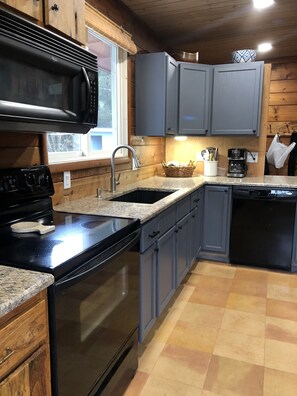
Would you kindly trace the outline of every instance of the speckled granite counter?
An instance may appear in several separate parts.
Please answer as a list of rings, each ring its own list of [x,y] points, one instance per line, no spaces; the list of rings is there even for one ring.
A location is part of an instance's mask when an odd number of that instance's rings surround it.
[[[107,191],[102,191],[102,197],[99,199],[94,196],[90,196],[61,205],[55,206],[55,210],[60,211],[89,214],[135,218],[139,218],[142,223],[147,221],[174,203],[181,199],[201,186],[208,184],[235,185],[246,185],[297,188],[297,177],[289,176],[275,176],[247,177],[239,179],[221,176],[215,177],[209,177],[199,176],[188,178],[169,178],[162,176],[155,176],[129,185],[121,188],[121,186],[117,187],[117,192],[113,194]],[[137,188],[173,190],[178,190],[154,204],[143,204],[129,203],[114,201],[109,201],[110,198],[120,195],[124,192],[132,191]]]
[[[0,318],[12,310],[50,285],[54,282],[54,278],[52,275],[38,272],[13,268],[0,265]]]

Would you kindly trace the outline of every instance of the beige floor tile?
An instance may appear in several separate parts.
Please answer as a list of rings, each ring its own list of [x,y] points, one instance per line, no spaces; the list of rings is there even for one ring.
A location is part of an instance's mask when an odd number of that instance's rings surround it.
[[[212,327],[216,329],[220,327],[221,323],[224,313],[224,308],[211,306],[203,304],[200,304],[189,302],[180,315],[179,320],[183,321],[200,326],[205,326]]]
[[[271,339],[292,343],[297,344],[297,321],[294,321],[283,319],[271,317],[266,317],[266,338]]]
[[[178,295],[178,297],[177,298],[179,302],[184,301],[188,301],[196,287],[185,284],[183,286],[182,284],[182,289]]]
[[[226,309],[223,317],[221,325],[221,329],[240,333],[252,336],[261,337],[265,337],[265,327],[266,319],[265,315],[259,315],[247,312]]]
[[[124,392],[124,396],[139,396],[145,384],[149,377],[150,376],[146,373],[142,373],[142,372],[138,370],[135,375],[125,393]]]
[[[231,288],[232,283],[232,279],[230,279],[214,276],[208,276],[204,275],[192,274],[189,278],[187,282],[190,285],[197,287],[197,286],[202,289],[214,290],[218,291],[229,292]]]
[[[176,380],[184,384],[194,386],[202,390],[211,356],[211,354],[187,349],[177,346],[167,345],[162,352],[152,372],[152,375],[174,381]]]
[[[265,368],[264,373],[264,387],[263,396],[281,396],[279,395],[288,396],[296,396],[297,392],[297,375],[295,374],[285,372],[267,368]]]
[[[156,328],[154,335],[152,339],[155,343],[156,342],[166,343],[172,332],[177,322],[177,320],[175,316],[173,319],[166,318],[163,322],[157,330]]]
[[[297,345],[276,340],[266,339],[265,346],[265,367],[267,367],[291,373],[297,374]]]
[[[221,277],[226,278],[233,279],[236,271],[237,270],[229,265],[225,265],[220,263],[215,263],[203,260],[203,261],[198,262],[198,264],[192,271],[193,273],[198,274],[212,276]]]
[[[213,354],[257,365],[264,365],[264,355],[265,339],[261,338],[224,330],[220,330],[218,335],[214,349]]]
[[[149,376],[150,377],[140,395],[143,396],[201,396],[202,390],[197,388],[192,387],[171,379],[162,378],[156,375]]]
[[[268,298],[278,300],[290,302],[297,303],[297,288],[293,288],[285,285],[267,284],[267,296]]]
[[[269,316],[281,318],[290,320],[294,320],[297,321],[297,303],[293,303],[284,301],[280,301],[272,299],[267,299],[267,303],[266,314]]]
[[[146,373],[150,373],[155,365],[161,353],[165,346],[165,344],[164,343],[156,342],[150,342],[147,346],[142,354],[139,358],[139,367],[138,365],[139,370]]]
[[[213,356],[210,363],[204,386],[204,391],[209,391],[212,393],[202,393],[203,396],[225,395],[228,396],[262,396],[264,371],[263,367],[219,356]]]
[[[201,289],[198,287],[196,287],[189,300],[190,302],[203,304],[212,305],[218,307],[225,307],[226,304],[228,299],[229,294],[230,293],[217,290],[209,289]]]
[[[264,282],[255,282],[250,280],[234,279],[231,287],[230,292],[234,293],[250,295],[254,296],[263,297],[265,298],[267,293],[267,284]]]
[[[242,267],[237,267],[234,279],[250,281],[257,282],[266,283],[268,278],[268,274],[267,271],[259,269],[255,269]]]
[[[227,309],[231,309],[236,310],[248,312],[262,315],[266,313],[266,299],[262,297],[243,295],[245,294],[231,293],[230,292],[229,297],[226,306]]]
[[[182,321],[178,321],[167,342],[167,343],[171,345],[178,346],[192,350],[205,352],[212,353],[216,341],[218,330],[214,328],[205,326],[198,326],[194,323],[191,323]]]
[[[283,285],[288,286],[293,288],[297,288],[297,274],[285,273],[287,274],[276,272],[268,272],[268,277],[267,282],[273,284]]]

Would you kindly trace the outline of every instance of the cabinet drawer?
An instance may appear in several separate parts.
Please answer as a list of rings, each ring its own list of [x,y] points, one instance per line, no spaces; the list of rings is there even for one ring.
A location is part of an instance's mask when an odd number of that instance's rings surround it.
[[[140,248],[141,252],[143,252],[156,241],[160,233],[159,228],[158,218],[156,215],[156,217],[147,223],[142,227],[141,234],[141,239]]]
[[[47,338],[47,328],[46,303],[44,299],[35,306],[23,313],[0,329],[0,379],[1,379],[14,368],[19,365],[41,345]]]
[[[168,230],[175,225],[176,219],[176,209],[175,205],[172,205],[171,207],[167,209],[159,215],[159,225],[160,235],[162,235]]]
[[[190,212],[191,199],[190,195],[188,196],[179,202],[177,204],[177,209],[176,213],[177,213],[176,221],[180,221],[179,220]]]

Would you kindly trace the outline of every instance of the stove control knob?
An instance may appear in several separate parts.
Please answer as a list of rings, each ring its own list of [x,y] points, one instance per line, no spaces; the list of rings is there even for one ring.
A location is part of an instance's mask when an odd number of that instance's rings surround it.
[[[39,185],[42,187],[48,187],[49,185],[49,176],[46,174],[41,174],[39,177]]]
[[[27,173],[23,176],[25,176],[25,182],[28,187],[32,187],[36,185],[36,179],[35,174],[30,172],[31,173]]]

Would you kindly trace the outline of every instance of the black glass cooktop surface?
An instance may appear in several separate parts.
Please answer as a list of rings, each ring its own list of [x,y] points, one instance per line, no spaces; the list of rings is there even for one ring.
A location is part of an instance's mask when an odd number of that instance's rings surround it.
[[[107,217],[102,216],[77,214],[53,211],[51,215],[38,220],[44,225],[55,224],[55,230],[45,234],[41,235],[35,232],[21,233],[14,233],[9,225],[0,228],[0,264],[16,267],[52,273],[57,278],[70,271],[95,255],[108,248],[135,230],[139,225],[139,220],[133,219]]]

